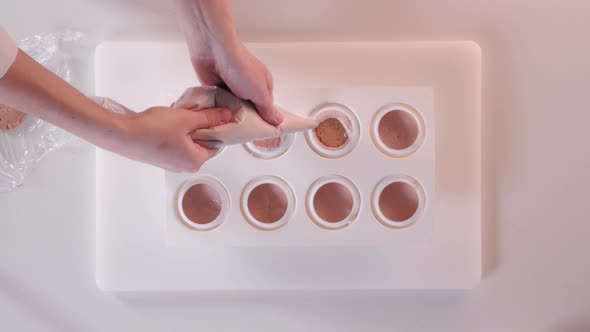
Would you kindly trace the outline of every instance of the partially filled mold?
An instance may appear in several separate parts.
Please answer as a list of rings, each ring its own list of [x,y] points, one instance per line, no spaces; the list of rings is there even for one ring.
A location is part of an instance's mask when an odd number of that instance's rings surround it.
[[[341,229],[348,226],[354,222],[358,216],[360,205],[360,195],[358,189],[351,180],[339,175],[330,175],[317,179],[311,186],[308,191],[306,205],[309,215],[314,223],[319,226],[326,229],[333,230]]]
[[[321,145],[327,148],[338,149],[345,145],[349,139],[349,131],[350,124],[348,119],[339,119],[335,117],[331,117],[321,121],[319,125],[314,130],[314,135]]]
[[[263,230],[275,230],[285,225],[291,217],[295,207],[295,197],[293,191],[285,181],[280,178],[272,176],[263,176],[249,182],[242,192],[241,203],[241,210],[246,220],[254,227]]]
[[[343,105],[334,103],[324,104],[320,106],[312,112],[311,117],[319,121],[319,125],[314,129],[306,132],[306,138],[309,145],[317,154],[327,158],[337,158],[345,156],[353,150],[358,142],[360,133],[360,127],[359,122],[355,114],[350,109]]]
[[[294,139],[294,134],[286,134],[277,137],[249,142],[243,145],[246,150],[253,155],[258,158],[263,159],[274,159],[279,157],[283,155],[288,151],[292,144]]]
[[[272,138],[261,140],[253,141],[253,145],[260,149],[268,150],[272,150],[276,149],[281,146],[284,142],[284,138],[282,137],[274,137],[276,138]]]

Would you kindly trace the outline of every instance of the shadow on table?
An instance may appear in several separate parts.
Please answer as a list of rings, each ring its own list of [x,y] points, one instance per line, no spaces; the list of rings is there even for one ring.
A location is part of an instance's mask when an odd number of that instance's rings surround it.
[[[496,31],[488,31],[482,30],[482,83],[482,270],[484,278],[491,276],[496,270],[501,261],[500,252],[500,239],[503,202],[507,197],[509,187],[515,185],[515,165],[519,164],[524,156],[520,150],[518,137],[520,128],[526,124],[527,119],[518,116],[519,112],[515,108],[515,101],[523,87],[515,83],[517,70],[513,61],[514,55],[510,53],[513,48],[509,47],[507,36],[503,36]]]
[[[83,331],[82,327],[77,325],[68,318],[66,314],[58,311],[57,306],[51,303],[44,302],[39,295],[33,290],[11,278],[4,272],[0,270],[0,297],[6,298],[16,306],[33,317],[38,319],[39,323],[44,327],[43,331]]]
[[[199,322],[222,329],[232,328],[244,324],[244,330],[256,329],[262,331],[282,326],[291,331],[300,330],[348,331],[391,330],[396,326],[436,326],[442,322],[454,317],[459,319],[468,310],[469,292],[430,291],[426,292],[376,292],[299,292],[223,292],[173,293],[145,295],[121,294],[117,296],[121,301],[138,312],[143,316],[158,315],[181,326],[190,325]],[[429,312],[428,320],[424,320],[423,314]]]

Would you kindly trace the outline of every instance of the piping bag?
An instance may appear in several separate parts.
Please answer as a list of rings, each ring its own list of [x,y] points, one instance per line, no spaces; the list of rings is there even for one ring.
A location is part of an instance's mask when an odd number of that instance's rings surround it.
[[[278,137],[285,134],[308,130],[317,127],[319,122],[315,120],[299,116],[284,110],[280,106],[275,106],[284,116],[284,121],[278,126],[274,126],[268,123],[260,117],[254,105],[249,101],[241,99],[222,87],[214,86],[200,86],[187,89],[171,107],[198,111],[209,108],[225,108],[231,111],[232,117],[228,123],[216,127],[194,130],[190,136],[200,144],[208,148],[218,148],[225,145],[240,144],[252,141]]]

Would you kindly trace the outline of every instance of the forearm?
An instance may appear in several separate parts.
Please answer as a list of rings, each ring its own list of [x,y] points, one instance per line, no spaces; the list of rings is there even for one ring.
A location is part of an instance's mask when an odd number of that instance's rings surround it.
[[[180,27],[185,37],[192,57],[205,57],[215,52],[230,49],[239,45],[239,39],[235,28],[234,21],[229,0],[176,0],[175,3],[177,15]]]
[[[1,103],[44,120],[69,131],[83,138],[92,143],[107,149],[113,149],[124,132],[122,117],[102,108],[69,84],[36,62],[23,52],[19,51],[15,61],[6,74],[0,81],[0,99]]]

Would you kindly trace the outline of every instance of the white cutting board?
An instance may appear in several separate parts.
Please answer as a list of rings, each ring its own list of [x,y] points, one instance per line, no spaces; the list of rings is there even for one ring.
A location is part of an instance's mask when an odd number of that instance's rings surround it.
[[[436,168],[435,199],[431,204],[435,212],[428,240],[401,248],[394,246],[287,246],[269,248],[216,246],[215,250],[191,250],[181,246],[168,246],[166,234],[166,190],[165,171],[131,161],[98,149],[96,164],[97,282],[101,289],[115,291],[252,290],[299,290],[450,289],[470,288],[478,284],[481,274],[480,200],[481,196],[481,52],[476,44],[469,42],[436,43],[395,43],[249,44],[249,48],[267,64],[274,74],[276,91],[309,87],[336,88],[384,86],[393,87],[431,87],[434,95]],[[107,43],[98,47],[96,54],[96,94],[108,96],[136,110],[141,110],[155,104],[168,104],[180,95],[185,88],[197,84],[184,45],[155,43]]]

